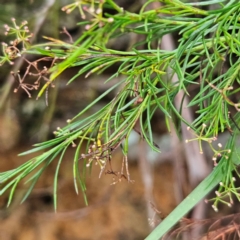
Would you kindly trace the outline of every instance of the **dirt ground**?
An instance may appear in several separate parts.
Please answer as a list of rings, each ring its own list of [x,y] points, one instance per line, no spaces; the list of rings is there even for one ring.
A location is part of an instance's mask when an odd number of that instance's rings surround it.
[[[135,180],[135,183],[129,183],[125,180],[112,186],[113,178],[111,175],[103,175],[99,180],[98,175],[100,170],[95,166],[87,179],[87,194],[89,205],[86,207],[81,193],[76,195],[73,185],[72,171],[73,151],[71,150],[66,153],[65,158],[60,169],[59,179],[58,200],[58,208],[57,213],[54,213],[52,190],[53,179],[56,163],[50,166],[40,180],[30,196],[23,204],[19,205],[20,198],[27,187],[21,186],[17,191],[12,205],[6,209],[7,195],[0,198],[1,207],[0,216],[0,239],[7,240],[99,240],[113,239],[114,240],[140,240],[147,236],[150,231],[150,228],[146,211],[146,203],[144,197],[144,191],[139,168],[137,163],[132,163],[129,167],[131,178]],[[166,216],[175,206],[173,187],[173,173],[171,163],[164,163],[155,167],[154,172],[154,190],[153,194],[156,202],[156,208],[161,211],[163,216]],[[29,158],[29,156],[22,157],[18,157],[17,154],[30,148],[28,147],[21,147],[0,155],[0,167],[1,171],[15,167]],[[113,159],[113,168],[117,168],[121,162],[121,154],[117,153]],[[158,217],[153,220],[159,220]]]

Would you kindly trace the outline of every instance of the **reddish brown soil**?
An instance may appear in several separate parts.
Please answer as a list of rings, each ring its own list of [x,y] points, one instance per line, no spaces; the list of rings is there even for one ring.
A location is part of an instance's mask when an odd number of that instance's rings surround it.
[[[87,193],[89,204],[88,208],[85,206],[82,194],[76,195],[73,185],[72,170],[73,151],[71,149],[66,155],[61,167],[59,177],[58,204],[58,212],[54,213],[53,205],[52,190],[53,179],[56,163],[50,166],[46,173],[39,181],[31,195],[23,204],[19,205],[19,201],[24,191],[23,186],[17,191],[12,205],[6,209],[7,195],[0,198],[1,205],[0,220],[0,239],[7,240],[99,240],[111,240],[144,239],[150,231],[149,225],[146,212],[146,203],[144,199],[144,191],[139,169],[137,164],[130,164],[129,170],[132,178],[136,182],[132,184],[124,181],[114,185],[110,185],[113,182],[112,175],[103,175],[99,180],[98,176],[99,172],[99,167],[94,167],[91,174],[87,179]],[[171,163],[164,163],[155,168],[154,173],[155,182],[154,185],[154,196],[156,203],[156,208],[161,211],[163,215],[167,215],[175,206],[173,190],[173,175]],[[0,155],[0,167],[1,171],[15,167],[29,158],[29,156],[19,158],[16,154],[29,148],[19,148],[12,151]],[[113,160],[113,167],[119,170],[118,166],[121,164],[121,155],[117,154]]]

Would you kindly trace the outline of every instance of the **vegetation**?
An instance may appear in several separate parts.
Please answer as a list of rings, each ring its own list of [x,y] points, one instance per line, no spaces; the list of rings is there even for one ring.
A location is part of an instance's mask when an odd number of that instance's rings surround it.
[[[14,193],[19,183],[23,180],[30,186],[22,201],[28,197],[40,176],[52,161],[58,161],[54,179],[54,205],[57,209],[57,196],[58,174],[64,154],[69,147],[76,147],[73,163],[73,174],[75,189],[77,193],[81,190],[87,203],[85,181],[86,171],[94,164],[99,166],[101,176],[104,171],[117,176],[119,180],[125,177],[130,183],[131,179],[128,169],[128,141],[130,133],[134,130],[145,140],[154,151],[160,151],[161,147],[154,143],[151,120],[158,109],[164,113],[167,129],[173,123],[178,134],[181,138],[180,124],[184,123],[188,129],[194,133],[196,137],[187,141],[199,141],[199,152],[202,152],[202,142],[206,142],[212,150],[213,170],[210,174],[146,239],[157,239],[163,236],[170,228],[205,196],[219,184],[215,197],[210,200],[215,211],[220,203],[232,206],[234,197],[240,200],[239,187],[235,185],[235,175],[239,176],[237,168],[240,163],[238,149],[235,143],[239,133],[240,112],[239,93],[240,77],[239,73],[240,59],[240,4],[238,0],[215,0],[186,3],[178,0],[146,1],[138,13],[128,12],[111,0],[100,1],[80,0],[66,6],[62,9],[69,14],[75,9],[79,10],[83,21],[78,23],[85,26],[85,32],[73,43],[68,31],[69,41],[63,41],[46,37],[47,42],[40,44],[31,44],[30,40],[32,36],[25,21],[19,25],[13,18],[13,26],[5,25],[6,35],[13,36],[10,44],[2,43],[3,54],[0,60],[0,64],[14,64],[15,59],[24,57],[28,65],[24,74],[12,72],[19,85],[15,92],[21,87],[31,98],[31,91],[38,90],[38,98],[45,96],[48,105],[48,89],[53,87],[58,76],[67,68],[78,67],[80,71],[72,78],[68,80],[69,84],[83,74],[87,77],[92,74],[102,72],[113,65],[117,66],[117,70],[107,82],[122,74],[124,79],[115,84],[73,118],[68,120],[65,127],[54,132],[56,138],[34,145],[33,149],[21,154],[23,155],[35,152],[41,153],[15,169],[0,173],[1,194],[10,189],[8,206],[14,197]],[[189,106],[196,112],[194,122],[188,122],[182,114],[182,106],[179,110],[174,104],[174,100],[179,91],[184,91],[184,97],[191,96]],[[129,34],[133,35],[135,40],[129,51],[114,50],[109,47],[110,41]],[[117,94],[107,105],[89,117],[82,117],[90,108],[110,92],[117,89]],[[174,34],[178,39],[178,47],[171,51],[161,50],[162,37],[168,34]],[[117,173],[112,170],[111,165],[112,153],[120,147],[123,154],[123,169]],[[218,134],[229,130],[229,140],[224,147],[220,142],[216,149],[212,143],[217,140]],[[38,60],[30,62],[25,55],[39,55]],[[28,74],[37,78],[34,83],[25,82]],[[193,98],[190,92],[191,86],[196,86],[197,92]],[[149,9],[152,3],[158,3],[158,9]],[[46,62],[51,62],[50,67],[40,67]],[[171,81],[176,74],[178,81]],[[136,124],[140,125],[140,130],[136,129]],[[83,143],[87,143],[84,150]]]

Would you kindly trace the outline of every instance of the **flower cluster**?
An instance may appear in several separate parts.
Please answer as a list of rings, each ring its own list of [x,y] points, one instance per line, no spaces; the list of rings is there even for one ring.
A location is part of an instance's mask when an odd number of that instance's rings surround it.
[[[95,1],[85,1],[81,0],[71,4],[67,5],[62,8],[62,11],[64,11],[68,14],[70,13],[77,8],[78,8],[82,19],[86,19],[88,15],[89,16],[91,20],[90,21],[85,27],[86,30],[88,30],[94,27],[95,26],[102,27],[107,23],[111,23],[115,20],[111,17],[107,18],[103,16],[103,8],[104,0],[101,0],[97,2]]]
[[[30,39],[31,39],[33,35],[29,30],[27,21],[23,21],[20,25],[17,25],[15,19],[13,18],[12,17],[13,27],[10,26],[6,24],[4,25],[5,31],[5,35],[14,35],[14,40],[11,40],[9,44],[3,42],[2,44],[2,48],[3,56],[0,57],[0,66],[7,62],[12,65],[14,64],[13,60],[19,57],[21,57],[23,51],[25,51],[30,45]]]
[[[215,191],[216,196],[214,198],[207,200],[205,200],[206,203],[211,202],[209,201],[213,202],[212,207],[214,210],[214,211],[218,212],[218,204],[221,203],[222,203],[228,206],[228,207],[232,207],[234,203],[233,198],[234,195],[238,200],[239,202],[240,198],[239,188],[236,188],[235,183],[236,179],[235,177],[231,175],[231,177],[226,179],[226,181],[222,182],[219,183],[219,187],[218,190]]]

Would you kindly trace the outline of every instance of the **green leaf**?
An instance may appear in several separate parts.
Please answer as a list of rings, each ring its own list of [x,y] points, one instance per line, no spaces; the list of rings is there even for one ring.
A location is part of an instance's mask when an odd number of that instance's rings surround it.
[[[223,164],[219,164],[208,177],[203,180],[182,202],[156,227],[145,239],[146,240],[154,240],[159,239],[162,237],[183,217],[202,199],[211,191],[214,189],[221,180],[224,174],[223,174],[221,170],[221,165]]]

